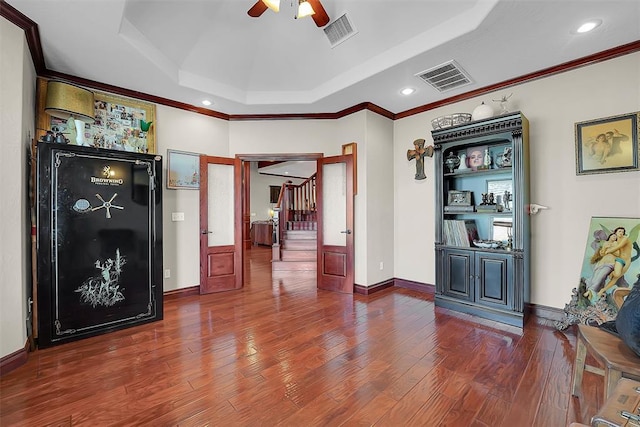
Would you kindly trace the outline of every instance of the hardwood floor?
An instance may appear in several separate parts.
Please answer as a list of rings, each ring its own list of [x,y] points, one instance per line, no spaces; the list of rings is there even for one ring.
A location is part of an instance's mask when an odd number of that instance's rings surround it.
[[[588,423],[603,400],[603,380],[586,372],[580,400],[569,396],[576,337],[572,331],[561,333],[533,317],[522,330],[434,307],[432,295],[393,287],[369,296],[340,294],[316,290],[314,273],[298,273],[272,277],[268,261],[271,249],[255,247],[249,251],[245,289],[218,294],[168,299],[165,304],[164,320],[31,353],[27,364],[0,378],[0,426],[84,425],[225,426],[529,426],[566,426],[573,421]]]

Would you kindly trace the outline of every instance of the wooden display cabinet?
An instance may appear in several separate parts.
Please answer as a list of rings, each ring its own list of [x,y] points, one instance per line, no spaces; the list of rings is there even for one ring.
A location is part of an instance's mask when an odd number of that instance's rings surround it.
[[[436,290],[435,301],[436,305],[520,327],[525,323],[525,305],[529,300],[530,289],[529,280],[529,239],[530,229],[528,209],[529,205],[528,121],[519,111],[501,116],[433,131],[436,190]]]

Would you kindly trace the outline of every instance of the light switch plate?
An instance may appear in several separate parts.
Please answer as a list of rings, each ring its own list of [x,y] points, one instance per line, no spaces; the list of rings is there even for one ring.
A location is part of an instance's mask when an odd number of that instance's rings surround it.
[[[173,221],[184,221],[184,212],[173,212],[171,215],[172,222]]]

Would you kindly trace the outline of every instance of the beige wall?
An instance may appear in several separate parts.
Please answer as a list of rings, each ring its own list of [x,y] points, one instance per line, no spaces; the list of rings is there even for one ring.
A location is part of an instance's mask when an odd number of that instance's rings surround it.
[[[367,273],[360,281],[356,280],[357,284],[368,286],[379,283],[394,277],[394,210],[393,205],[394,193],[394,170],[393,165],[390,161],[393,157],[394,150],[393,137],[393,124],[391,120],[369,111],[367,117],[365,145],[363,144],[362,162],[358,164],[363,181],[362,190],[366,205],[363,212],[359,212],[355,219],[360,220],[366,217],[366,228],[360,230],[365,232],[363,242],[366,242],[366,267],[362,271]],[[360,196],[360,181],[358,191]]]
[[[163,287],[165,291],[199,285],[199,192],[195,190],[175,190],[166,188],[166,153],[168,149],[218,156],[228,156],[229,132],[229,121],[222,120],[169,107],[157,105],[156,117],[157,153],[163,155],[163,268],[170,271],[170,277],[164,279]],[[184,212],[184,221],[173,222],[170,215],[174,212]]]
[[[250,184],[250,221],[262,221],[271,219],[270,212],[273,208],[275,204],[270,203],[270,186],[276,186],[280,187],[285,182],[290,180],[295,185],[301,184],[305,179],[268,175],[258,173],[258,162],[250,162],[251,169]],[[315,161],[311,162],[315,165]]]
[[[367,255],[367,236],[366,232],[367,218],[366,214],[367,192],[367,170],[366,166],[367,150],[367,120],[370,112],[362,111],[335,121],[337,137],[336,138],[340,143],[340,147],[339,151],[333,154],[341,154],[342,150],[342,144],[355,142],[357,145],[357,170],[358,192],[354,199],[354,263],[355,267],[354,276],[354,283],[362,285],[366,284],[368,258]]]
[[[531,303],[562,309],[570,301],[571,289],[578,286],[590,218],[594,216],[627,217],[640,217],[640,172],[631,172],[577,176],[575,166],[574,123],[582,121],[627,113],[640,110],[640,52],[517,86],[396,121],[394,134],[395,196],[395,277],[434,284],[434,194],[433,161],[425,161],[427,180],[420,182],[413,180],[414,164],[406,160],[406,152],[414,138],[423,137],[431,144],[430,119],[444,114],[470,111],[482,102],[497,105],[490,100],[511,94],[512,111],[520,110],[530,121],[531,202],[550,207],[531,218],[532,236]]]
[[[35,73],[23,31],[3,18],[0,18],[0,128],[0,142],[2,149],[0,156],[0,180],[3,184],[0,199],[0,241],[2,245],[0,256],[0,358],[9,355],[25,346],[27,336],[25,326],[28,313],[28,298],[31,294],[30,233],[30,213],[28,199],[28,155],[31,138],[34,134],[35,98]]]

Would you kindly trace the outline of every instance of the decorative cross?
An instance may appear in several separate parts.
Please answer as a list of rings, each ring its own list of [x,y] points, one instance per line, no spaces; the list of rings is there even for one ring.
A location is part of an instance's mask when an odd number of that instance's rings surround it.
[[[407,159],[410,160],[416,159],[416,169],[415,180],[421,180],[426,179],[426,176],[424,172],[424,156],[432,157],[434,152],[433,146],[424,147],[425,139],[417,139],[413,142],[415,149],[413,150],[407,150]]]

